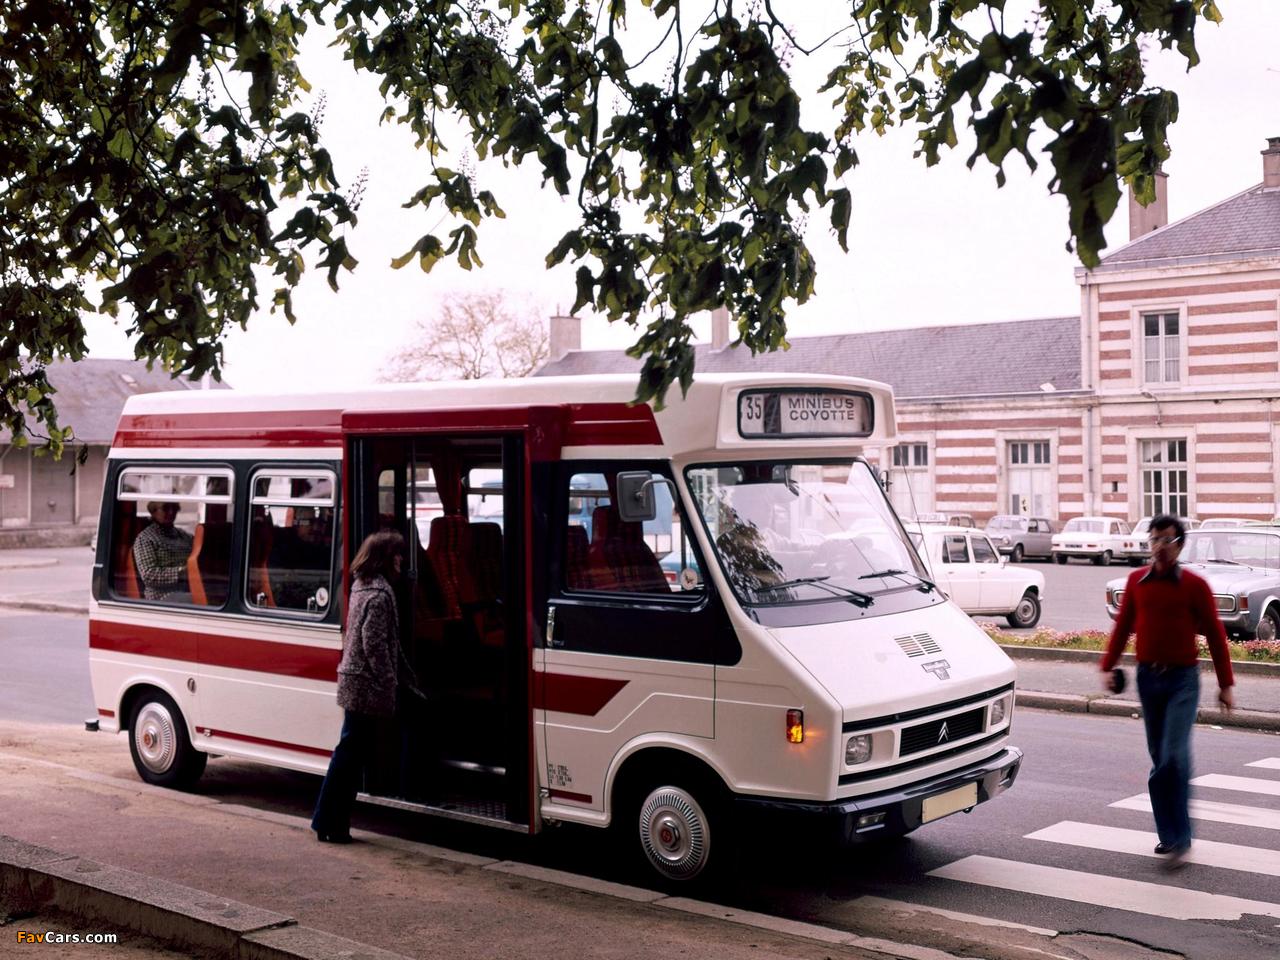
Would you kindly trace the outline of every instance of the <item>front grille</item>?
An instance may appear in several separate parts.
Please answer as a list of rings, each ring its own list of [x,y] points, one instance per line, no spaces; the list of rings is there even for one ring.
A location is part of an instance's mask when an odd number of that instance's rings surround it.
[[[903,730],[901,736],[899,756],[906,756],[936,747],[947,745],[983,732],[986,708],[984,707],[963,713],[936,719]],[[943,736],[943,725],[947,735]]]
[[[898,637],[894,640],[908,657],[917,657],[929,654],[936,654],[941,652],[941,648],[928,632],[915,635]]]

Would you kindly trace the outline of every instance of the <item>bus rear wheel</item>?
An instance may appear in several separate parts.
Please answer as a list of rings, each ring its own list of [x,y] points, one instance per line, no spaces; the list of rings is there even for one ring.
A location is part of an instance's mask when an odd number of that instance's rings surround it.
[[[650,867],[665,881],[683,883],[705,875],[712,860],[713,842],[720,844],[721,819],[717,808],[708,795],[698,796],[683,786],[672,784],[654,786],[643,796],[636,810],[636,821],[642,854]],[[717,861],[721,858],[717,847]]]
[[[141,696],[134,705],[129,730],[131,756],[139,776],[147,783],[165,787],[186,788],[194,784],[205,770],[207,754],[195,750],[191,744],[183,715],[170,696],[158,690],[152,690]]]

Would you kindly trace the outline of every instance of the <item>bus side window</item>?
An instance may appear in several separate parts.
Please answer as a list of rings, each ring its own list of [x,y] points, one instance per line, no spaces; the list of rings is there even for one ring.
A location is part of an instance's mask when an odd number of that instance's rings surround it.
[[[254,474],[251,486],[251,517],[249,527],[246,602],[249,607],[321,614],[327,611],[331,598],[335,509],[334,490],[336,479],[332,472],[313,470],[262,470]]]
[[[570,590],[664,594],[701,591],[704,585],[670,488],[662,483],[654,488],[659,515],[646,523],[622,521],[611,499],[616,470],[606,472],[574,474],[570,479],[567,500],[568,511],[565,544],[565,587]]]
[[[116,599],[156,601],[192,606],[222,607],[228,597],[232,526],[232,477],[229,470],[147,466],[122,469],[117,482],[110,556],[110,582]]]

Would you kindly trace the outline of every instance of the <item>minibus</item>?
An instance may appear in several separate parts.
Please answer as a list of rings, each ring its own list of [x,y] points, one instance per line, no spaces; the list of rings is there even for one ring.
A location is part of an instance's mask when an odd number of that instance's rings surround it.
[[[1009,742],[1016,669],[1002,651],[932,583],[863,452],[895,443],[894,397],[883,383],[822,375],[702,375],[662,408],[634,402],[635,378],[603,376],[387,386],[344,393],[269,396],[217,390],[135,396],[127,401],[110,451],[93,578],[89,638],[92,683],[101,731],[125,732],[138,773],[148,783],[190,788],[212,754],[323,774],[342,721],[334,696],[351,559],[364,537],[385,528],[402,532],[408,546],[398,594],[400,691],[396,717],[382,722],[361,795],[364,801],[532,834],[559,822],[614,829],[663,880],[680,885],[724,861],[734,833],[764,817],[776,842],[849,843],[900,835],[998,796],[1014,782],[1023,754]]]

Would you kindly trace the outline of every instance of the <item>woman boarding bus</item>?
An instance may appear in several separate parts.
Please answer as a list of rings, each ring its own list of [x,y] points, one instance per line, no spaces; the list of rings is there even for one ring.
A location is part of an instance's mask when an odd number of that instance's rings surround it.
[[[397,530],[409,545],[398,603],[401,684],[395,716],[378,720],[377,755],[362,784],[364,800],[530,833],[557,821],[617,827],[659,875],[690,880],[723,857],[730,827],[752,813],[812,824],[844,843],[900,833],[991,799],[1013,783],[1022,754],[1008,743],[1015,671],[1004,653],[932,584],[860,449],[895,442],[894,397],[882,383],[826,376],[704,375],[662,411],[634,403],[631,376],[393,386],[339,395],[259,396],[222,392],[138,396],[127,402],[109,458],[90,619],[91,675],[102,730],[127,732],[137,771],[148,782],[187,787],[214,753],[323,774],[343,718],[333,699],[352,546],[378,530]],[[133,554],[153,501],[176,504],[175,526],[191,535],[182,588],[148,600]]]

